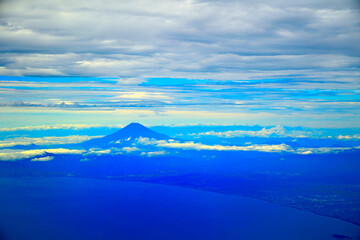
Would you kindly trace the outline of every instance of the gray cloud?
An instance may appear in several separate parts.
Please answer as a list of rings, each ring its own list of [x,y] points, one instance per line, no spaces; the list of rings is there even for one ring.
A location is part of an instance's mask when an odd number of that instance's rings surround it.
[[[2,54],[0,71],[1,75],[42,75],[103,76],[144,78],[154,76],[223,79],[251,79],[284,76],[297,73],[310,74],[303,69],[317,69],[330,73],[345,69],[352,71],[358,67],[360,49],[357,43],[359,38],[359,10],[354,1],[302,1],[298,3],[280,0],[268,2],[262,1],[186,1],[109,1],[105,4],[98,1],[53,1],[49,2],[44,0],[30,1],[21,0],[1,2],[0,50]],[[277,69],[277,74],[271,73]]]
[[[103,79],[83,81],[29,80],[9,81],[0,79],[0,109],[24,108],[28,111],[53,109],[71,112],[141,108],[153,111],[154,115],[167,114],[175,109],[179,111],[202,111],[209,112],[274,114],[278,116],[293,116],[301,124],[307,121],[324,121],[320,118],[349,123],[343,125],[358,125],[360,76],[360,47],[358,43],[360,38],[359,4],[355,0],[303,1],[292,1],[280,0],[268,1],[256,0],[252,1],[234,0],[218,1],[212,0],[184,1],[166,0],[105,1],[85,1],[5,0],[0,3],[0,75],[19,76],[54,76],[115,77],[108,81]],[[168,85],[144,85],[148,79],[160,77],[187,78],[188,84]],[[197,82],[190,79],[209,79],[209,82]],[[149,116],[149,112],[144,112],[139,116]]]

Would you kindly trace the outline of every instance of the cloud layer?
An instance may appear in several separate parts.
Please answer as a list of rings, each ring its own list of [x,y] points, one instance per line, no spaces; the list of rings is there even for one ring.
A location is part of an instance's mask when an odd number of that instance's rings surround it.
[[[217,145],[211,145],[193,142],[194,141],[181,142],[173,140],[158,140],[141,137],[137,139],[137,143],[143,145],[147,145],[168,148],[172,149],[193,150],[229,151],[247,151],[270,152],[278,152],[276,153],[284,152],[296,154],[304,154],[302,155],[310,154],[314,154],[335,153],[349,150],[360,149],[360,147],[330,147],[308,148],[299,148],[295,149],[285,144],[254,144],[245,146],[241,146]]]
[[[67,144],[71,144],[83,142],[100,136],[92,136],[92,137],[84,135],[74,135],[70,136],[60,137],[51,136],[53,137],[32,138],[25,137],[11,138],[4,140],[0,141],[0,148],[5,148],[14,146],[19,145],[28,145],[32,144],[39,145],[46,145]]]
[[[55,158],[52,156],[41,156],[47,153],[58,154],[76,154],[84,156],[83,161],[89,161],[88,157],[93,157],[105,155],[115,155],[128,154],[151,157],[166,155],[174,155],[181,154],[180,150],[215,151],[250,151],[276,153],[285,153],[306,155],[311,154],[327,154],[360,149],[360,146],[350,147],[318,147],[314,148],[304,147],[294,148],[286,144],[249,144],[244,146],[234,145],[223,145],[217,144],[213,145],[190,141],[178,141],[173,139],[167,140],[158,140],[141,137],[135,139],[131,146],[122,147],[119,142],[119,147],[104,148],[91,148],[87,150],[81,149],[72,149],[58,148],[44,149],[42,148],[30,150],[18,149],[0,149],[0,161],[12,161],[30,158],[34,158],[30,161],[50,161]]]
[[[299,3],[279,0],[273,1],[170,1],[161,0],[153,1],[139,0],[128,2],[120,1],[108,1],[104,4],[97,1],[78,1],[74,2],[54,1],[50,4],[45,0],[29,1],[2,1],[1,6],[1,49],[2,53],[0,73],[4,75],[32,75],[105,76],[134,78],[155,76],[170,77],[176,76],[192,78],[231,79],[250,79],[267,78],[300,74],[310,77],[315,75],[312,69],[335,72],[339,69],[358,67],[359,46],[356,41],[359,37],[359,13],[355,1],[303,1]],[[308,68],[311,72],[301,71]]]
[[[298,131],[294,130],[290,131],[288,131],[283,127],[278,125],[278,126],[273,127],[269,128],[264,128],[258,131],[246,130],[238,130],[232,131],[218,132],[212,131],[193,134],[190,135],[199,136],[213,136],[226,138],[241,137],[247,137],[245,136],[254,137],[291,137],[296,138],[303,137],[307,137],[311,136],[314,132]]]
[[[33,78],[12,77],[0,77],[0,110],[6,112],[36,113],[40,110],[52,115],[56,111],[67,112],[57,123],[62,123],[71,115],[92,111],[112,112],[119,110],[130,112],[133,117],[150,119],[154,122],[163,122],[181,123],[178,116],[190,122],[197,112],[196,122],[220,123],[222,119],[235,123],[234,119],[261,124],[269,122],[274,126],[278,120],[285,125],[315,124],[339,127],[360,126],[358,122],[360,94],[360,47],[358,43],[360,36],[360,19],[359,6],[355,0],[305,1],[235,1],[193,0],[187,1],[165,0],[105,1],[107,2],[79,0],[75,2],[55,0],[50,2],[43,0],[6,0],[0,2],[0,76],[33,76]],[[7,115],[10,120],[2,126],[12,123],[16,116]],[[208,118],[216,112],[219,116]]]
[[[92,128],[107,127],[115,127],[120,128],[124,126],[122,125],[114,125],[106,126],[98,124],[57,124],[55,125],[51,125],[31,126],[18,127],[6,128],[0,128],[0,131],[3,132],[7,132],[23,130],[27,131],[40,130],[50,130],[59,129],[63,130],[66,129],[70,129],[75,130]]]
[[[82,150],[74,149],[54,148],[56,149],[43,149],[25,150],[21,150],[1,149],[0,152],[0,160],[5,161],[12,161],[17,160],[39,156],[43,155],[47,153],[58,154],[81,154],[86,151]],[[32,160],[35,161],[45,161],[46,159],[51,160],[47,158],[45,159],[41,157],[38,157],[37,160]]]

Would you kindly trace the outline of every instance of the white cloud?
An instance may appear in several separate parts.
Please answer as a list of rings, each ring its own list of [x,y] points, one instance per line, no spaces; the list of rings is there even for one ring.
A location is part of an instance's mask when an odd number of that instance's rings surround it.
[[[136,147],[123,147],[121,150],[127,153],[130,153],[136,151],[140,151],[140,149]]]
[[[308,148],[300,148],[294,149],[290,146],[285,144],[278,144],[274,145],[262,144],[257,144],[242,146],[213,145],[209,145],[200,143],[196,143],[192,141],[184,142],[174,141],[158,140],[140,137],[137,140],[138,143],[144,145],[150,145],[160,147],[180,149],[187,150],[203,150],[226,151],[248,151],[271,152],[286,152],[296,154],[304,154],[302,155],[311,154],[315,154],[336,153],[356,149],[360,149],[360,147],[330,147]]]
[[[360,134],[356,134],[354,135],[339,135],[337,138],[341,140],[359,140],[360,138]]]
[[[285,128],[279,125],[274,127],[268,128],[264,128],[258,131],[244,130],[227,131],[221,132],[216,132],[212,131],[199,133],[195,134],[191,134],[191,135],[198,136],[214,136],[227,138],[240,137],[244,137],[248,136],[253,137],[269,137],[273,136],[278,137],[297,137],[295,138],[304,137],[308,137],[312,135],[312,133],[311,132],[301,131],[294,131],[296,130],[290,131],[286,130]]]
[[[321,147],[317,148],[298,148],[296,151],[296,153],[305,155],[310,154],[319,154],[334,153],[338,153],[344,151],[353,150],[351,149],[356,149],[359,147]]]
[[[31,161],[49,161],[53,160],[54,157],[52,156],[48,156],[44,157],[36,158],[31,159]]]
[[[330,147],[308,148],[297,148],[295,149],[288,145],[284,144],[276,144],[272,145],[266,144],[249,144],[244,146],[226,145],[211,145],[193,142],[194,141],[180,142],[172,139],[168,140],[159,140],[140,137],[140,138],[135,139],[135,143],[133,147],[114,148],[108,149],[92,148],[87,151],[78,149],[66,149],[62,148],[52,149],[17,150],[13,149],[0,149],[0,160],[7,161],[18,160],[26,158],[37,157],[31,160],[34,161],[49,161],[53,158],[48,156],[44,157],[40,157],[46,153],[61,154],[82,154],[83,156],[92,155],[100,156],[110,154],[114,155],[118,154],[131,153],[136,152],[141,155],[150,157],[171,154],[171,152],[164,150],[164,148],[169,149],[194,150],[203,151],[203,150],[212,151],[252,151],[265,152],[280,153],[284,152],[288,153],[305,155],[312,154],[319,154],[336,153],[358,149],[360,149],[360,146],[356,147]],[[150,151],[148,147],[152,147]],[[158,150],[155,148],[161,148]]]
[[[104,149],[96,148],[92,148],[90,149],[85,153],[83,154],[86,155],[95,155],[99,156],[102,155],[109,154],[111,153],[111,149]]]
[[[208,145],[200,143],[196,143],[192,141],[185,142],[158,140],[140,137],[137,140],[138,143],[145,145],[152,145],[160,147],[172,148],[176,148],[188,150],[205,150],[228,151],[254,151],[271,152],[294,151],[291,147],[285,144],[271,145],[259,145],[237,146],[213,145]]]
[[[152,157],[157,156],[166,155],[169,153],[163,150],[162,151],[158,151],[142,152],[141,155],[143,156]]]
[[[0,160],[6,161],[17,160],[28,158],[30,158],[36,156],[44,155],[45,153],[60,154],[81,154],[85,152],[84,150],[72,149],[56,148],[58,149],[45,149],[25,150],[20,150],[4,149],[0,150]]]
[[[158,92],[144,92],[138,91],[136,92],[122,92],[121,95],[118,95],[114,97],[111,98],[116,99],[137,99],[141,100],[148,99],[170,99],[171,97],[164,94],[166,93]]]
[[[4,140],[0,141],[0,148],[13,147],[11,146],[22,145],[28,145],[32,144],[41,145],[45,145],[66,144],[70,144],[83,142],[91,139],[94,138],[101,137],[99,136],[98,136],[76,135],[72,135],[70,136],[60,137],[50,136],[52,137],[33,138],[23,137],[15,138],[11,138]]]

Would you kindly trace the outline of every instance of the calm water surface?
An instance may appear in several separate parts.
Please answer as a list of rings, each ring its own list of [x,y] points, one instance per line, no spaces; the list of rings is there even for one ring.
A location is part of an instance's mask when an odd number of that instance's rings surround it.
[[[70,178],[0,178],[0,239],[11,240],[25,239],[30,240],[70,240],[105,239],[134,240],[141,239],[145,240],[208,239],[248,239],[255,240],[259,239],[294,240],[301,239],[334,240],[333,234],[340,234],[350,236],[354,238],[360,233],[360,228],[355,225],[343,221],[273,204],[259,200],[236,196],[231,196],[191,189],[145,183],[92,179]]]

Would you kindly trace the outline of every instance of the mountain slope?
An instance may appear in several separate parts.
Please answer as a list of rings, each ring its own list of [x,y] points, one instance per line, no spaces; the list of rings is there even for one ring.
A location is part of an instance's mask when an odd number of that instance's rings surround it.
[[[135,139],[141,137],[149,138],[159,140],[165,140],[170,139],[170,137],[164,134],[158,133],[138,123],[131,123],[120,130],[112,134],[105,136],[101,138],[92,139],[83,143],[83,145],[88,146],[95,146],[93,147],[100,146],[117,144],[125,142],[131,142]]]

